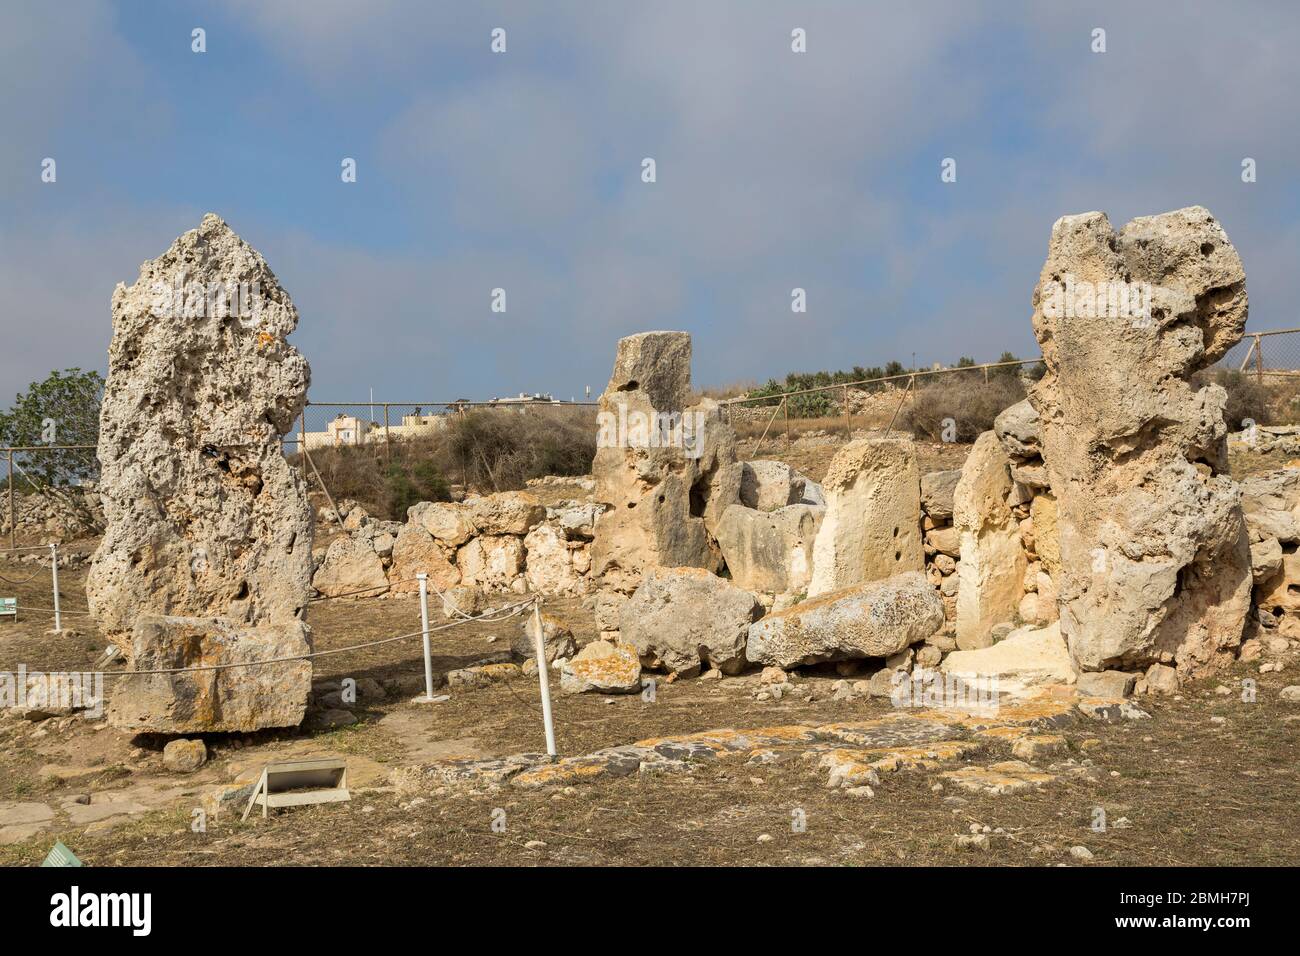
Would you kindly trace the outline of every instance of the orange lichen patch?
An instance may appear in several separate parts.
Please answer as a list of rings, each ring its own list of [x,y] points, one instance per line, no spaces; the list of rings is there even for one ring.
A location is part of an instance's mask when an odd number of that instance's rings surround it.
[[[1002,702],[985,713],[968,713],[953,709],[942,709],[918,712],[916,716],[953,723],[973,731],[1003,726],[1062,726],[1074,719],[1074,699],[1059,698],[1054,695],[1043,695],[1028,700],[1013,702]]]
[[[798,725],[767,727],[745,732],[745,736],[759,743],[769,744],[785,742],[792,743],[813,742],[816,738],[816,728]]]
[[[875,769],[867,762],[863,760],[861,751],[845,749],[835,749],[822,754],[818,766],[829,770],[827,784],[828,788],[853,787],[878,783],[878,776]]]
[[[998,743],[1010,743],[1030,734],[1031,728],[1024,726],[1010,726],[1006,727],[992,727],[979,730],[975,733],[975,737]]]
[[[1054,776],[1038,770],[1027,763],[1013,760],[995,763],[985,767],[973,766],[945,772],[940,776],[965,789],[995,795],[1001,795],[1038,787],[1055,780]]]
[[[262,331],[258,333],[257,339],[258,347],[261,348],[275,341],[275,338],[270,332]]]
[[[513,663],[482,664],[478,670],[489,679],[495,681],[513,679],[522,675],[521,669]]]
[[[608,771],[603,763],[594,762],[584,763],[572,763],[562,762],[555,764],[538,767],[515,775],[511,781],[512,785],[524,788],[539,787],[552,784],[568,784],[588,781],[600,777]]]
[[[1030,760],[1048,757],[1063,753],[1067,749],[1065,738],[1059,735],[1047,734],[1032,734],[1015,741],[1012,746],[1013,755],[1022,760]]]
[[[941,763],[958,759],[979,749],[980,744],[972,741],[941,741],[932,744],[899,748],[874,748],[858,752],[873,757],[868,764],[875,770],[888,773],[906,769],[932,769]]]

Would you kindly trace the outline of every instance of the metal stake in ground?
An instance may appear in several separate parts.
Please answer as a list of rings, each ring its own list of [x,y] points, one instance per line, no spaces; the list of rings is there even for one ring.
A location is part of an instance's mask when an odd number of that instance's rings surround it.
[[[57,544],[53,542],[50,545],[52,565],[53,599],[54,617],[54,631],[57,633],[61,632],[60,599],[58,580],[58,561]]]
[[[433,701],[433,682],[430,635],[429,629],[427,591],[427,572],[418,572],[416,576],[418,583],[421,614],[426,694],[426,701]]]
[[[546,657],[543,624],[540,611],[540,599],[534,599],[533,619],[535,654],[538,670],[543,719],[548,755],[554,757],[558,755],[555,740],[549,689],[549,665]]]

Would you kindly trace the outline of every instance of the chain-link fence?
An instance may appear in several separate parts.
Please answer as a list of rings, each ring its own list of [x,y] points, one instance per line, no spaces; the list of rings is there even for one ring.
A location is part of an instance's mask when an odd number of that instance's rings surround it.
[[[4,536],[10,549],[18,547],[21,530],[33,534],[50,533],[59,539],[96,531],[101,521],[95,498],[88,501],[84,491],[94,486],[99,470],[95,445],[50,445],[0,447],[0,535]]]
[[[1300,328],[1249,333],[1223,357],[1218,366],[1232,370],[1254,374],[1260,377],[1283,375],[1300,375]]]

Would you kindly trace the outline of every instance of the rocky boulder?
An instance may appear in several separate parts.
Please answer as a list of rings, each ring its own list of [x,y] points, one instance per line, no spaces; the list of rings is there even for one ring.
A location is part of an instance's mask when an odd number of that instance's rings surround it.
[[[919,478],[914,445],[910,438],[861,439],[848,444],[834,457],[822,486],[828,504],[813,547],[813,571],[808,593],[812,597],[866,582],[883,579],[903,572],[925,570],[921,523]]]
[[[137,628],[140,619],[161,614],[220,620],[203,640],[248,640],[249,647],[226,649],[234,656],[308,641],[303,625],[312,575],[313,518],[302,479],[282,454],[281,441],[302,409],[311,371],[287,339],[299,321],[296,308],[262,257],[215,215],[209,214],[158,258],[144,263],[134,286],[118,285],[112,299],[113,333],[99,428],[100,492],[107,527],[87,577],[87,600],[102,634],[132,655],[131,665],[172,656],[170,647],[141,644],[150,636],[167,639],[167,628]],[[297,724],[310,687],[310,663],[284,670],[279,706],[258,708],[264,680],[249,667],[223,675],[218,696],[246,729]],[[113,698],[123,712],[152,714],[148,729],[175,733],[158,714],[185,713],[186,730],[217,730],[202,724],[206,712],[183,699],[135,701],[120,686]]]
[[[1019,523],[1006,500],[1012,489],[1008,458],[994,432],[984,432],[976,441],[962,469],[962,475],[954,494],[954,527],[960,540],[959,585],[957,601],[956,634],[958,646],[963,649],[986,647],[992,643],[991,630],[994,625],[1013,620],[1019,610],[1027,561],[1020,534]]]
[[[640,586],[619,612],[621,638],[636,649],[644,665],[665,667],[684,676],[693,676],[704,666],[715,667],[726,673],[738,673],[745,664],[745,647],[750,625],[762,612],[762,606],[754,595],[705,570],[692,568],[663,568],[647,570]]]
[[[893,577],[826,594],[764,617],[749,627],[746,655],[749,661],[786,668],[819,662],[891,656],[933,635],[944,623],[943,601],[921,572],[909,572]]]
[[[348,595],[359,597],[375,597],[388,591],[388,579],[381,559],[366,536],[342,536],[331,542],[323,561],[312,579],[312,586],[325,597],[338,597]]]
[[[568,694],[588,692],[607,693],[635,693],[641,689],[641,667],[636,649],[626,644],[597,640],[588,644],[575,656],[563,664],[561,670],[561,692]]]
[[[1180,673],[1193,674],[1230,663],[1240,642],[1250,600],[1251,564],[1238,487],[1228,476],[1224,390],[1217,385],[1192,386],[1193,374],[1216,363],[1241,338],[1248,314],[1243,264],[1219,223],[1202,207],[1193,207],[1133,220],[1117,232],[1099,211],[1057,220],[1034,299],[1033,329],[1043,350],[1046,373],[1029,395],[1040,416],[1043,456],[1058,505],[1062,567],[1059,589],[1061,628],[1076,662],[1086,669],[1144,665],[1173,657]]]
[[[776,594],[806,592],[811,578],[814,543],[825,509],[807,504],[791,504],[766,513],[740,504],[726,509],[716,531],[718,543],[733,583],[746,590]]]

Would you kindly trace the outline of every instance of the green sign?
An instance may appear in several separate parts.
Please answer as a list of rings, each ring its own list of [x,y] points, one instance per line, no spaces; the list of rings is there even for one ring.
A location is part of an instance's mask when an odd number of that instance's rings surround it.
[[[66,847],[61,841],[57,841],[42,863],[41,867],[82,867],[83,865],[73,852]]]

